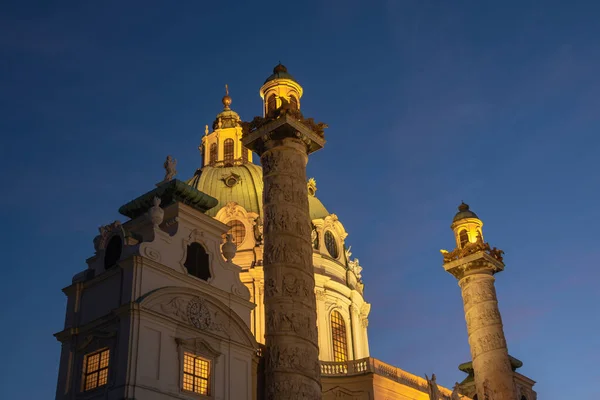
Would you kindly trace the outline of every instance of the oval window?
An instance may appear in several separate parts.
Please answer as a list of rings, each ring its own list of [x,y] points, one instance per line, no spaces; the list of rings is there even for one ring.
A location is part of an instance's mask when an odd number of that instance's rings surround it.
[[[238,246],[243,242],[245,238],[246,230],[244,225],[241,221],[237,220],[233,220],[226,223],[230,228],[228,233],[232,235],[232,239],[234,243]]]
[[[332,257],[337,259],[339,255],[338,250],[337,243],[335,239],[335,237],[331,231],[326,231],[324,236],[324,240],[326,248],[329,253]]]

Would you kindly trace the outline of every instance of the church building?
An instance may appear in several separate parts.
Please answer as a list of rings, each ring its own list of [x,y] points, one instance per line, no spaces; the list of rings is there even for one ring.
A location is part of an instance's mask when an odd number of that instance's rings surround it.
[[[537,400],[533,380],[515,371],[523,364],[508,354],[492,276],[503,270],[502,252],[483,241],[482,221],[463,203],[451,225],[457,245],[453,251],[443,251],[443,269],[456,278],[462,291],[472,359],[458,367],[468,375],[463,382],[450,389],[438,386],[434,377],[421,377],[371,357],[367,330],[371,305],[366,298],[359,260],[352,255],[349,237],[341,220],[317,198],[317,182],[302,175],[274,179],[275,167],[254,164],[251,152],[268,152],[267,140],[287,143],[284,134],[301,144],[299,131],[308,131],[304,157],[323,146],[323,125],[300,113],[303,88],[280,63],[260,88],[263,115],[246,124],[233,109],[228,90],[222,101],[223,109],[206,129],[199,146],[201,161],[196,172],[181,180],[175,178],[176,161],[169,156],[165,162],[166,178],[151,189],[118,209],[127,220],[104,224],[94,242],[95,254],[87,260],[88,268],[76,274],[63,291],[68,298],[64,329],[54,335],[62,345],[56,399],[113,399],[117,400],[188,399],[240,400],[245,399],[342,399],[369,400],[414,399]],[[276,272],[276,251],[293,265],[294,249],[288,245],[275,247],[273,226],[282,227],[306,242],[310,253],[310,279],[302,279],[302,273]],[[289,380],[270,382],[270,370],[291,374]],[[254,138],[262,135],[266,125],[276,127],[265,134],[260,147]],[[299,204],[298,213],[292,212],[278,204]],[[310,382],[316,378],[318,396],[311,392]],[[299,374],[308,377],[308,385],[295,378]],[[308,221],[303,220],[302,208],[307,204]],[[314,369],[310,343],[315,343]],[[307,299],[303,307],[295,299]]]

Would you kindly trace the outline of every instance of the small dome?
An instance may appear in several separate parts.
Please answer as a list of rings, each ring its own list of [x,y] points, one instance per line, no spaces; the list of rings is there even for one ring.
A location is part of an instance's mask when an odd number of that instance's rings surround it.
[[[461,202],[461,203],[458,207],[458,212],[454,217],[452,222],[456,222],[463,219],[470,218],[477,218],[478,220],[478,216],[473,212],[469,209],[469,205],[464,203],[465,202]]]
[[[274,67],[273,72],[273,74],[268,77],[264,82],[265,84],[270,81],[277,79],[287,79],[291,80],[295,82],[295,79],[288,72],[286,67],[280,63],[278,65]]]

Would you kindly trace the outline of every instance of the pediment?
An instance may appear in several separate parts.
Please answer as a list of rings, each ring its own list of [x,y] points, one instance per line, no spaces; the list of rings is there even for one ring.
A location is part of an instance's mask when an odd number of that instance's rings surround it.
[[[176,323],[185,325],[192,330],[211,333],[252,347],[256,347],[256,343],[249,329],[241,319],[220,301],[209,295],[190,288],[164,287],[138,300],[142,308],[161,315],[172,320]]]

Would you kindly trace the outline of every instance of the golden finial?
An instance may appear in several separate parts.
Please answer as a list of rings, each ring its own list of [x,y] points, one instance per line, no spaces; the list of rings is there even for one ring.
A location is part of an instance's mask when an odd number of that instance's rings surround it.
[[[224,106],[224,110],[229,110],[232,100],[230,96],[229,95],[228,85],[227,84],[225,85],[226,95],[223,97],[222,102]]]
[[[205,125],[205,135],[208,135],[209,133],[209,129],[208,125]]]

